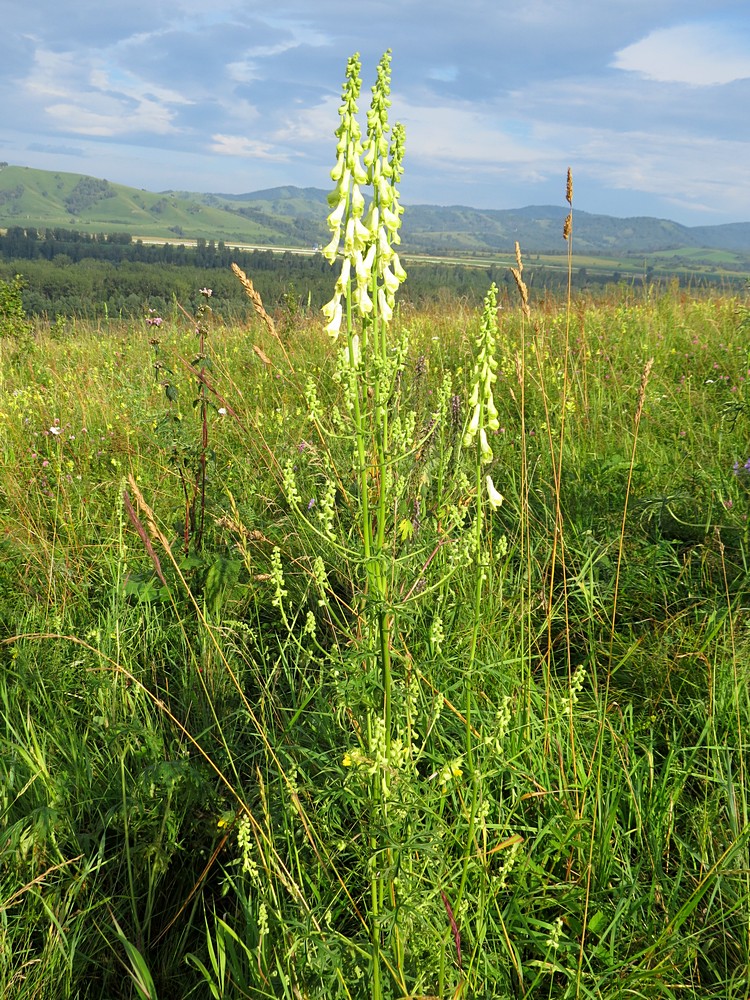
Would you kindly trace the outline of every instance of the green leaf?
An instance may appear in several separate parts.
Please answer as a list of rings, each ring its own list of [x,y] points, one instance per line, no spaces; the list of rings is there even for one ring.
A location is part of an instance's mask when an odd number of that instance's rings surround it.
[[[412,539],[414,534],[414,527],[410,519],[403,519],[399,525],[399,533],[402,542]]]

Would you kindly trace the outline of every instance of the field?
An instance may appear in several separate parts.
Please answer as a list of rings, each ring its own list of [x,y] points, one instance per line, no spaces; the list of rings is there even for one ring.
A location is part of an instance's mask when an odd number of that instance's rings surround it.
[[[326,415],[347,412],[334,354],[316,315],[286,317],[275,338],[261,321],[238,329],[197,317],[212,356],[204,449],[194,321],[78,328],[72,341],[39,327],[28,342],[4,338],[2,377],[2,781],[3,997],[370,996],[372,865],[391,879],[380,924],[388,996],[745,997],[749,964],[747,507],[749,308],[739,298],[690,299],[672,294],[522,313],[500,313],[491,475],[505,502],[482,520],[480,577],[470,543],[477,504],[470,449],[461,449],[481,316],[455,309],[402,314],[393,341],[409,330],[391,407],[404,429],[386,547],[392,588],[392,755],[386,816],[374,809],[373,777],[385,783],[369,734],[384,694],[367,633],[366,569],[356,557],[358,496],[345,437],[311,416],[311,384]],[[199,545],[193,487],[206,454],[205,520]],[[300,500],[290,502],[290,468]]]
[[[527,284],[520,247],[509,267],[515,298],[490,283],[480,309],[445,292],[418,306],[398,294],[406,276],[398,255],[404,130],[387,124],[390,53],[379,64],[365,136],[358,124],[359,59],[347,63],[327,220],[332,297],[320,312],[301,294],[264,304],[250,274],[231,268],[254,313],[241,323],[222,307],[223,282],[145,309],[141,319],[28,320],[20,278],[0,282],[0,995],[11,1000],[492,1000],[746,999],[750,972],[750,624],[747,607],[750,488],[750,304],[746,294],[621,285],[608,297],[574,293],[572,176],[566,187],[566,295],[537,297]]]

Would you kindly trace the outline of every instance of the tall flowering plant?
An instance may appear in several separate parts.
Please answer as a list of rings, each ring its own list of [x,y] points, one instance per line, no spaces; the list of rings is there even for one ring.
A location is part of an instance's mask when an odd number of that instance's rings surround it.
[[[346,338],[339,364],[353,424],[353,464],[357,475],[359,504],[358,521],[362,541],[365,632],[374,638],[363,655],[375,662],[382,702],[366,720],[368,755],[383,764],[372,777],[371,799],[373,813],[369,843],[373,858],[385,850],[380,831],[388,827],[389,787],[392,759],[397,750],[393,736],[392,703],[392,651],[394,622],[386,546],[386,533],[390,511],[388,500],[391,454],[388,402],[397,362],[389,348],[388,330],[393,316],[397,290],[406,277],[397,252],[402,211],[397,185],[401,177],[404,151],[404,129],[400,124],[389,125],[391,52],[387,50],[379,63],[364,134],[358,120],[361,83],[359,55],[348,60],[337,129],[336,163],[330,174],[335,186],[329,197],[330,213],[327,220],[332,237],[323,252],[331,264],[341,262],[332,299],[323,307],[327,332],[334,341]],[[373,997],[381,997],[381,938],[384,909],[393,901],[395,885],[379,864],[371,867],[370,912],[373,967]]]
[[[390,449],[387,402],[395,363],[389,348],[388,331],[393,315],[396,292],[406,276],[395,247],[400,243],[399,229],[403,210],[397,185],[403,171],[404,127],[388,123],[391,54],[388,50],[379,63],[364,135],[358,120],[361,83],[359,54],[348,60],[336,133],[336,162],[330,174],[336,185],[328,198],[331,209],[327,222],[332,236],[323,253],[332,264],[341,261],[333,297],[323,308],[327,333],[336,341],[343,335],[346,339],[341,360],[354,427],[355,454],[354,463],[358,479],[366,594],[377,620],[379,666],[382,677],[384,734],[387,755],[391,737],[391,613],[387,610],[389,579],[382,556],[386,541],[388,468]]]

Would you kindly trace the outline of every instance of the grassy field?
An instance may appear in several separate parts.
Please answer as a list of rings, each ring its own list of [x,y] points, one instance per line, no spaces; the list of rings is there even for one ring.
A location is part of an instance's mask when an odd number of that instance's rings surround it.
[[[387,602],[374,594],[372,559],[362,555],[364,502],[350,430],[351,388],[317,315],[261,317],[248,328],[223,327],[206,305],[182,321],[47,328],[4,327],[0,373],[0,663],[0,996],[20,1000],[221,997],[400,998],[746,998],[750,965],[748,514],[750,507],[750,312],[746,298],[621,293],[618,299],[499,312],[493,343],[497,421],[478,491],[474,452],[466,441],[476,360],[487,347],[487,317],[460,307],[397,313],[392,324],[393,372],[386,397],[392,459],[383,472],[365,460],[370,512],[388,495],[379,559],[387,578]],[[388,622],[388,678],[374,622]],[[505,500],[481,499],[485,472]]]

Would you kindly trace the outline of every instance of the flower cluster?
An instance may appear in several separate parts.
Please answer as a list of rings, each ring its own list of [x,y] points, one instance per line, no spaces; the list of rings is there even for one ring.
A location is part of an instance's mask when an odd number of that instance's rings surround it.
[[[486,430],[499,430],[499,422],[493,396],[492,387],[497,378],[496,372],[497,362],[494,355],[496,342],[497,324],[496,318],[497,302],[497,287],[493,284],[486,295],[478,343],[478,353],[473,372],[473,385],[468,404],[472,411],[472,416],[463,438],[464,447],[470,447],[478,433],[479,437],[482,464],[490,463],[494,457],[487,439]]]
[[[478,436],[479,443],[480,461],[484,465],[493,461],[493,453],[487,438],[487,430],[498,431],[499,427],[498,413],[494,401],[492,387],[496,380],[497,361],[495,357],[497,334],[497,287],[493,284],[485,297],[483,313],[477,345],[478,349],[477,359],[474,366],[472,390],[468,402],[472,415],[463,437],[463,447],[470,447]],[[487,498],[492,509],[498,509],[504,498],[495,487],[491,477],[486,475]]]
[[[326,331],[334,340],[338,337],[345,312],[354,307],[361,318],[379,316],[385,324],[391,320],[397,289],[407,276],[393,247],[400,242],[399,230],[402,210],[396,185],[401,176],[404,147],[404,130],[399,124],[394,126],[389,140],[388,109],[390,105],[390,50],[380,62],[370,110],[367,116],[367,135],[364,143],[357,118],[358,110],[357,102],[361,87],[359,54],[349,58],[339,112],[341,122],[337,130],[337,161],[330,174],[336,185],[329,197],[330,213],[326,222],[333,236],[322,252],[332,264],[342,249],[343,260],[332,298],[322,309],[327,322]],[[350,364],[358,364],[358,340],[353,336]],[[372,186],[372,199],[367,213],[362,185]]]

